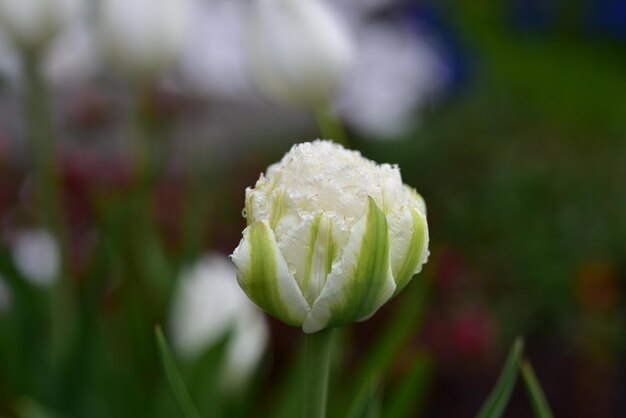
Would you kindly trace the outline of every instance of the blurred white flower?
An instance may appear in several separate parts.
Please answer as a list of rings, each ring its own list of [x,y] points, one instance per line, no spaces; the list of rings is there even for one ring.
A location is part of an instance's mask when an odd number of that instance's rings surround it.
[[[11,39],[21,47],[26,48],[37,48],[48,42],[70,21],[79,13],[82,6],[81,0],[0,0],[0,24]]]
[[[180,66],[180,73],[183,84],[194,92],[222,98],[250,98],[255,94],[249,79],[247,65],[247,58],[244,50],[245,42],[245,15],[247,11],[247,4],[241,2],[229,0],[212,0],[199,2],[194,12],[192,28],[190,34]]]
[[[371,16],[382,10],[388,9],[395,4],[401,3],[405,0],[326,0],[336,7],[344,17],[354,24],[365,24]]]
[[[353,44],[347,28],[326,4],[319,0],[256,0],[249,35],[249,46],[252,74],[261,92],[280,103],[314,108],[330,102],[338,86],[351,66],[353,59]]]
[[[238,286],[234,265],[223,255],[209,254],[183,273],[173,300],[170,320],[171,334],[174,347],[181,356],[191,360],[196,358],[231,331],[223,372],[223,383],[227,389],[236,389],[242,387],[251,376],[258,364],[267,346],[269,332],[264,316],[248,299]]]
[[[88,22],[83,15],[76,15],[74,19],[67,23],[56,37],[47,45],[47,49],[41,57],[44,76],[48,82],[55,87],[78,83],[91,77],[97,73],[100,63],[99,52],[95,41],[94,32],[90,27]],[[19,56],[19,52],[0,32],[0,77],[11,83],[19,84],[22,76]]]
[[[346,121],[362,133],[380,138],[390,138],[402,133],[416,121],[419,108],[426,105],[443,85],[447,77],[445,66],[436,48],[412,29],[396,23],[366,25],[361,30],[358,42],[357,62],[345,85],[337,102],[337,109]]]
[[[24,278],[33,284],[44,287],[48,286],[54,283],[58,277],[60,272],[60,253],[58,245],[54,237],[46,229],[24,229],[18,231],[12,239],[11,248],[13,262]]]
[[[15,78],[15,77],[19,72],[19,64],[17,60],[13,49],[10,44],[7,40],[5,34],[0,31],[0,79],[3,81],[9,81]]]
[[[100,5],[101,31],[103,45],[115,65],[137,76],[148,77],[167,69],[176,63],[183,51],[184,44],[187,39],[191,21],[192,5],[191,0],[103,0]]]
[[[59,35],[54,43],[50,47],[44,63],[43,73],[50,84],[57,86],[63,86],[84,81],[94,76],[98,71],[100,63],[100,57],[93,28],[89,26],[91,22],[84,19],[75,19]]]

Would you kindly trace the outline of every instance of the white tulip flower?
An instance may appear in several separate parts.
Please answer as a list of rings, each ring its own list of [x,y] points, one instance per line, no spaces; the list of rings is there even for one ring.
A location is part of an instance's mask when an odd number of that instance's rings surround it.
[[[231,331],[223,372],[223,383],[226,389],[235,389],[243,387],[256,368],[267,347],[269,332],[264,316],[246,297],[237,284],[235,268],[226,257],[211,253],[182,274],[178,288],[173,299],[170,320],[170,326],[173,344],[177,352],[186,359],[194,359],[201,355],[205,350],[217,343]]]
[[[417,31],[400,23],[369,24],[360,31],[357,63],[353,69],[337,102],[337,111],[352,126],[360,132],[382,139],[397,137],[413,125],[418,118],[418,111],[431,102],[444,85],[448,75],[442,57],[433,45]]]
[[[246,214],[248,226],[243,232],[243,238],[231,257],[236,266],[239,284],[249,297],[263,310],[290,325],[302,327],[304,332],[313,333],[328,327],[344,325],[369,318],[387,301],[405,287],[415,273],[419,272],[428,255],[428,233],[425,204],[415,190],[403,184],[398,167],[386,164],[379,165],[331,141],[317,141],[294,146],[280,162],[269,167],[265,175],[261,175],[254,188],[246,189]]]
[[[192,9],[190,0],[102,0],[101,5],[101,34],[104,47],[116,65],[134,75],[145,77],[151,76],[169,68],[178,60],[183,51],[188,35],[191,19]]]
[[[45,53],[41,58],[41,70],[47,82],[54,87],[63,87],[84,81],[95,75],[98,71],[99,57],[93,34],[89,29],[86,22],[82,19],[76,19],[64,28],[47,46]],[[0,77],[11,83],[18,85],[22,81],[23,73],[21,69],[19,51],[15,50],[0,34]]]
[[[0,0],[0,25],[6,31],[8,35],[19,47],[29,49],[41,47],[54,38],[58,32],[80,12],[82,4],[81,0]]]
[[[20,69],[19,66],[19,62],[16,57],[15,52],[6,38],[4,34],[0,30],[0,81],[4,82],[7,81],[11,81],[16,78],[16,74],[19,74]]]
[[[68,14],[66,23],[59,28],[54,37],[45,43],[45,51],[39,56],[42,73],[48,83],[56,87],[77,83],[93,76],[97,72],[99,63],[99,56],[95,41],[94,34],[85,15],[77,9],[76,13]],[[23,73],[20,62],[20,45],[11,45],[10,39],[5,39],[7,35],[0,32],[0,76],[5,78],[8,82],[18,84],[22,81]]]
[[[97,73],[101,62],[97,45],[97,41],[93,29],[88,26],[89,22],[83,19],[77,19],[67,26],[64,31],[59,34],[55,42],[51,44],[43,65],[43,73],[49,83],[55,86],[65,86],[82,82],[94,77]]]
[[[252,19],[249,44],[252,74],[261,92],[280,103],[313,108],[328,104],[353,61],[353,43],[346,28],[328,6],[320,0],[256,0],[254,15]]]
[[[335,0],[337,7],[345,14],[360,20],[366,20],[377,12],[391,9],[403,1],[404,0]]]
[[[44,229],[25,229],[17,232],[12,242],[12,258],[16,267],[24,277],[28,281],[35,285],[43,287],[47,287],[51,285],[57,280],[60,273],[61,259],[60,250],[56,240],[51,233]]]
[[[184,87],[196,94],[203,94],[222,99],[244,98],[249,99],[256,97],[253,86],[248,76],[247,65],[247,57],[245,52],[246,14],[248,5],[242,2],[227,0],[213,0],[200,3],[195,13],[190,38],[181,61],[179,74]]]

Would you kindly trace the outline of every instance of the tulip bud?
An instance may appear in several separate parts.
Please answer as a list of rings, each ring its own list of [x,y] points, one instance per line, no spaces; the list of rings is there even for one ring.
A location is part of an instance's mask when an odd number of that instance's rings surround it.
[[[250,35],[250,50],[253,75],[261,92],[280,103],[314,108],[329,103],[334,91],[349,68],[353,58],[353,45],[345,28],[327,6],[318,0],[256,0],[256,8]]]
[[[201,356],[207,349],[216,344],[230,332],[223,369],[222,380],[225,390],[236,390],[242,388],[255,370],[267,346],[269,332],[264,316],[245,296],[237,285],[235,270],[226,258],[220,255],[211,254],[201,260],[191,268],[183,272],[172,303],[171,322],[171,331],[174,345],[179,354],[185,358],[193,360]]]
[[[62,27],[75,17],[81,7],[81,0],[0,0],[0,25],[7,31],[10,38],[22,48],[36,48],[43,45],[53,38]]]
[[[428,233],[424,200],[414,190],[403,184],[398,167],[386,164],[379,165],[330,141],[315,141],[294,146],[279,163],[269,167],[265,175],[261,175],[255,186],[246,190],[246,214],[248,226],[243,232],[243,238],[231,257],[237,268],[237,277],[242,290],[263,310],[290,325],[302,327],[307,334],[332,326],[340,326],[369,318],[387,301],[405,287],[415,273],[419,272],[428,255]]]
[[[182,53],[187,36],[191,15],[191,3],[187,0],[103,0],[101,7],[101,29],[104,46],[115,64],[132,74],[144,77],[153,75],[173,65]]]

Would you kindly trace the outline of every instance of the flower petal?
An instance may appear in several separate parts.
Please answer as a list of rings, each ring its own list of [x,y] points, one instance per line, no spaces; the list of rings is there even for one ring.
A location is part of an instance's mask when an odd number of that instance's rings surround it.
[[[395,289],[395,283],[392,276],[390,262],[389,234],[386,217],[370,196],[367,214],[356,224],[340,258],[333,263],[332,270],[320,295],[315,302],[304,323],[303,330],[307,333],[312,333],[329,326],[343,325],[370,317],[391,297]]]
[[[414,201],[414,203],[420,213],[425,217],[427,213],[427,210],[425,202],[422,196],[414,189],[405,185],[405,188],[408,189]]]
[[[420,271],[427,255],[428,241],[428,229],[425,216],[417,210],[413,208],[407,208],[409,225],[405,225],[407,222],[398,222],[395,227],[404,226],[402,234],[410,233],[410,239],[408,243],[401,248],[395,246],[396,252],[394,255],[394,248],[392,248],[392,270],[396,288],[394,295],[397,295],[409,282],[414,275]]]
[[[328,276],[331,271],[333,262],[336,254],[336,244],[333,238],[333,226],[331,218],[320,213],[316,218],[312,232],[311,248],[306,267],[305,274],[305,295],[311,306],[318,297],[324,288]]]
[[[293,275],[289,271],[287,263],[279,250],[274,234],[267,221],[258,221],[247,227],[243,232],[243,238],[231,257],[237,268],[237,279],[242,289],[255,304],[269,314],[290,325],[301,326],[310,309]]]
[[[333,224],[331,218],[323,214],[319,214],[315,218],[303,221],[297,226],[293,228],[279,244],[280,250],[289,266],[293,268],[295,277],[308,303],[312,305],[320,294],[326,282],[327,277],[331,270],[337,249],[336,243],[333,237]]]
[[[311,253],[310,245],[313,227],[315,220],[314,218],[300,221],[280,238],[278,242],[279,249],[288,264],[290,270],[293,274],[304,295],[305,292],[304,281],[305,271],[310,251]]]

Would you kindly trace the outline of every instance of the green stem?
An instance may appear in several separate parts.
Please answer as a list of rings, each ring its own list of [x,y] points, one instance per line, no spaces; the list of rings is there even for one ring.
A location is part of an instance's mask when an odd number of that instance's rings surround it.
[[[167,121],[160,120],[153,107],[149,96],[154,85],[151,79],[135,85],[134,99],[129,126],[132,145],[135,149],[137,160],[135,187],[129,201],[131,208],[130,218],[133,220],[129,230],[129,249],[132,255],[128,260],[139,264],[133,267],[136,271],[155,292],[155,304],[164,304],[171,286],[170,271],[162,240],[159,233],[158,222],[153,209],[152,200],[164,169],[169,136]]]
[[[60,250],[61,268],[60,276],[54,285],[49,299],[50,307],[50,336],[51,340],[50,357],[54,365],[62,361],[74,320],[73,292],[70,283],[70,273],[68,255],[68,237],[63,215],[63,205],[60,169],[54,135],[54,130],[49,93],[45,79],[41,71],[41,50],[24,50],[22,56],[25,97],[25,109],[30,133],[33,158],[34,183],[36,191],[36,202],[44,225],[57,241]]]
[[[136,86],[132,111],[132,120],[130,124],[132,131],[133,144],[138,158],[138,192],[147,200],[158,180],[159,171],[162,161],[163,151],[161,148],[164,142],[163,131],[157,126],[156,119],[147,103],[148,99],[146,98],[152,88],[152,81],[147,81]]]
[[[52,112],[49,101],[49,94],[45,80],[41,72],[39,54],[35,51],[28,51],[23,54],[23,67],[25,79],[24,85],[26,93],[25,102],[31,138],[34,161],[34,171],[37,196],[37,202],[40,207],[44,225],[54,234],[63,250],[65,250],[66,238],[64,234],[63,221],[59,163],[54,141],[54,132],[52,118]],[[64,258],[63,262],[68,261]]]
[[[207,204],[214,191],[213,176],[206,174],[205,170],[201,170],[196,158],[190,156],[189,158],[184,201],[184,215],[182,219],[180,228],[182,239],[181,250],[183,261],[186,263],[193,259],[201,252],[203,246],[208,224],[207,208]]]
[[[304,418],[326,418],[326,410],[328,387],[330,360],[330,354],[332,342],[332,329],[326,329],[315,333],[306,335],[306,362],[307,372],[305,392]]]
[[[346,133],[341,123],[333,114],[328,106],[321,106],[316,110],[315,114],[318,126],[324,139],[332,140],[344,146],[349,147],[349,142]]]

